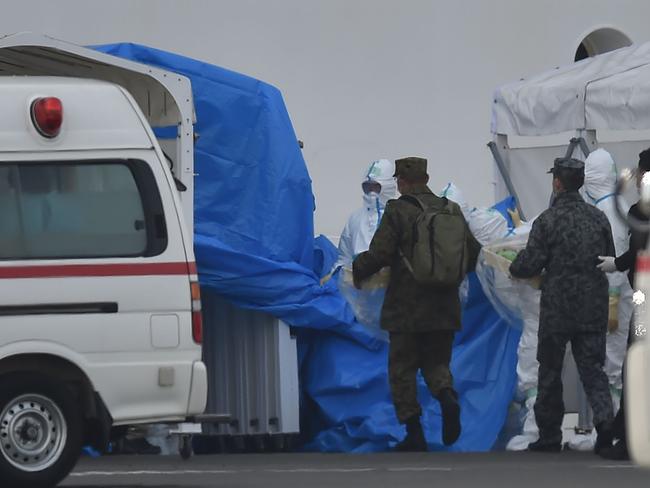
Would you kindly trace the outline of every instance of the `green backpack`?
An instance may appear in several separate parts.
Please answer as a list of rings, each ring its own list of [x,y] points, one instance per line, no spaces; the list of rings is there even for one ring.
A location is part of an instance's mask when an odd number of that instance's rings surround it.
[[[434,207],[426,204],[416,197],[404,194],[401,198],[414,204],[422,210],[413,224],[413,236],[412,247],[409,251],[410,259],[400,250],[402,258],[407,268],[418,283],[437,288],[448,289],[458,287],[466,276],[469,264],[467,244],[467,226],[460,210],[454,208],[455,205],[443,196],[443,207]]]

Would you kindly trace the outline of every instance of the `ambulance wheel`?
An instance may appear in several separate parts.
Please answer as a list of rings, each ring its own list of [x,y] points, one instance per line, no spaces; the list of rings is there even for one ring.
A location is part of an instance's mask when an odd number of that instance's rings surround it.
[[[47,377],[33,373],[16,373],[0,377],[0,485],[4,488],[24,487],[37,488],[51,488],[68,475],[76,463],[81,453],[83,438],[83,416],[74,391],[64,384]]]

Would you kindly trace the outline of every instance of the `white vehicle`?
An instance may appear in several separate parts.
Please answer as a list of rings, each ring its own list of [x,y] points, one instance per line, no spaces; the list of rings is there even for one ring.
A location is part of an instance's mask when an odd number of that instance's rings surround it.
[[[204,411],[207,394],[207,373],[201,358],[202,329],[199,291],[192,239],[192,103],[189,79],[41,36],[28,34],[0,38],[0,75],[0,95],[0,241],[0,487],[53,487],[71,471],[84,444],[104,448],[111,426],[160,422],[181,422]],[[152,130],[151,126],[177,125],[179,133],[167,157]]]
[[[633,298],[635,305],[635,313],[632,333],[635,339],[627,352],[625,378],[624,386],[625,390],[626,425],[628,446],[631,457],[640,466],[650,468],[650,340],[647,329],[650,325],[650,264],[650,247],[644,253],[640,253],[637,259],[635,278],[635,293]],[[640,205],[645,214],[650,214],[650,178],[646,175],[641,182],[640,189]],[[628,171],[624,173],[622,186],[625,182],[634,179],[634,174]],[[646,223],[630,222],[630,224],[644,227],[650,231]]]
[[[650,341],[647,337],[647,326],[650,315],[650,310],[645,302],[650,296],[650,255],[639,256],[636,277],[638,289],[644,295],[637,295],[636,299],[640,306],[636,309],[639,317],[635,317],[635,331],[646,336],[631,345],[628,351],[626,360],[625,387],[626,426],[629,452],[636,464],[650,469]]]

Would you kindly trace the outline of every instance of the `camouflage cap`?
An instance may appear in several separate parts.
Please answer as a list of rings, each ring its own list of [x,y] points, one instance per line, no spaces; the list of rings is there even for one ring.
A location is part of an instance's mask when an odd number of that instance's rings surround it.
[[[556,170],[563,169],[568,169],[573,170],[580,171],[584,172],[585,167],[585,163],[583,161],[572,158],[556,158],[554,161],[554,166],[547,172],[550,174],[554,174]]]
[[[415,157],[406,157],[395,161],[395,177],[399,176],[408,179],[415,179],[422,178],[427,176],[427,161],[425,158]]]

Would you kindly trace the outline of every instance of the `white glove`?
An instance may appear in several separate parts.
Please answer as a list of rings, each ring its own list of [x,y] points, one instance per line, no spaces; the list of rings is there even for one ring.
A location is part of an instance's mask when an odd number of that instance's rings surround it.
[[[599,256],[599,258],[602,262],[596,266],[601,270],[606,273],[613,273],[618,271],[615,262],[615,258],[610,256]]]

